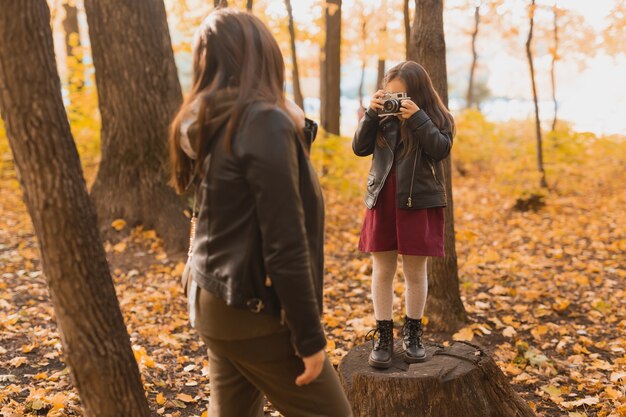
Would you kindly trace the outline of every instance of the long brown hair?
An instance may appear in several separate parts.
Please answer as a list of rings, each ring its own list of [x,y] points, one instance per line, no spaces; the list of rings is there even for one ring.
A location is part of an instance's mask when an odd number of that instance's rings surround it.
[[[383,83],[385,86],[391,81],[395,79],[401,80],[406,86],[407,90],[406,92],[413,102],[428,115],[436,126],[443,132],[454,136],[455,132],[455,127],[453,118],[434,88],[432,81],[424,67],[413,61],[405,61],[390,69],[385,75]],[[401,136],[404,143],[404,149],[401,156],[403,158],[412,153],[417,146],[417,142],[409,132],[405,123],[402,123]],[[379,135],[377,140],[378,146],[385,147],[384,139]]]
[[[203,162],[208,154],[213,137],[206,137],[207,125],[211,123],[212,109],[223,96],[225,91],[229,91],[233,97],[234,101],[225,129],[225,138],[226,150],[231,150],[232,140],[247,106],[254,102],[262,101],[271,103],[284,110],[288,114],[284,96],[284,61],[277,42],[263,22],[252,14],[227,8],[214,10],[202,23],[196,33],[193,51],[193,81],[191,91],[185,99],[171,126],[170,133],[170,145],[171,183],[179,193],[184,193],[197,173],[201,178]],[[192,113],[193,106],[199,104],[197,121],[199,133],[195,162],[181,149],[181,122]]]

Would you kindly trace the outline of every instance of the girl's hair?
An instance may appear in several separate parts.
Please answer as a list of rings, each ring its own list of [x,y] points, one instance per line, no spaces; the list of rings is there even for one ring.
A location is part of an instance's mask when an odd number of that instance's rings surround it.
[[[386,73],[383,84],[385,85],[395,79],[401,80],[405,85],[407,89],[406,93],[419,108],[424,110],[438,128],[443,132],[454,136],[455,130],[454,120],[452,116],[437,93],[428,74],[423,66],[413,61],[405,61],[393,67]],[[409,132],[405,122],[401,129],[401,135],[404,142],[404,149],[401,155],[402,159],[413,152],[417,146],[417,142]],[[385,146],[384,140],[380,134],[377,139],[378,146]]]
[[[277,42],[263,22],[252,14],[231,9],[223,8],[214,11],[208,15],[197,30],[193,50],[193,80],[191,90],[172,123],[170,131],[170,140],[171,183],[179,193],[184,192],[196,173],[204,174],[197,169],[202,165],[209,151],[209,145],[213,138],[206,137],[206,125],[211,122],[211,112],[212,104],[218,101],[224,91],[232,91],[234,103],[225,130],[226,149],[230,150],[234,134],[238,128],[246,107],[254,102],[262,101],[271,103],[284,110],[288,114],[284,96],[284,61]],[[197,164],[181,149],[181,124],[198,104],[197,120],[200,136],[196,160]],[[301,129],[298,129],[299,139],[303,140]]]

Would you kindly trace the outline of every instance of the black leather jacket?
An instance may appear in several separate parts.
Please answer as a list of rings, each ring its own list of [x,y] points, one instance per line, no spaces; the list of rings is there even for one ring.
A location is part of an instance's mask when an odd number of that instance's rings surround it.
[[[397,204],[400,209],[418,209],[430,207],[442,207],[447,205],[444,173],[442,161],[449,155],[452,145],[452,134],[448,132],[441,132],[424,111],[421,109],[406,120],[408,130],[419,141],[416,151],[405,158],[396,160],[397,184]],[[389,117],[380,122],[376,110],[368,109],[358,127],[352,143],[353,152],[358,156],[368,156],[373,154],[372,165],[368,176],[365,203],[368,208],[373,208],[398,153],[402,152],[403,144],[400,140],[400,122],[397,117]],[[377,146],[376,141],[379,129],[385,141],[385,147]]]
[[[314,170],[301,142],[297,139],[293,122],[282,110],[269,104],[256,103],[244,113],[240,130],[232,140],[232,154],[224,149],[224,134],[219,134],[205,164],[207,173],[201,183],[199,212],[192,256],[193,278],[199,286],[224,300],[231,307],[247,309],[254,312],[277,315],[282,314],[291,332],[296,350],[302,356],[308,356],[324,348],[326,342],[320,319],[322,309],[324,208],[322,192]],[[314,138],[317,126],[308,120],[306,132],[311,143]]]

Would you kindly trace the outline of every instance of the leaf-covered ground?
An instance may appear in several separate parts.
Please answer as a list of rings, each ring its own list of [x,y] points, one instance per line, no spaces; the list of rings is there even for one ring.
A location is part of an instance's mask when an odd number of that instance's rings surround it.
[[[546,146],[548,179],[552,187],[539,211],[513,211],[516,198],[533,194],[532,149],[523,147],[532,140],[526,129],[509,125],[506,131],[477,117],[465,118],[455,145],[455,172],[454,187],[457,245],[462,294],[471,322],[452,337],[483,345],[491,352],[515,388],[541,416],[626,416],[626,316],[625,271],[626,231],[623,214],[626,203],[625,143],[596,143],[585,137],[548,138]],[[0,314],[0,415],[7,417],[29,415],[82,416],[80,402],[62,359],[62,350],[30,220],[21,199],[6,139],[0,134]],[[188,325],[184,302],[177,279],[183,264],[168,257],[153,230],[130,229],[121,220],[114,225],[123,239],[105,245],[123,314],[143,378],[150,406],[156,413],[168,416],[201,416],[205,410],[209,394],[205,348]],[[323,179],[327,207],[325,323],[329,339],[328,353],[335,364],[356,343],[362,343],[365,333],[374,323],[369,295],[370,259],[356,250],[363,212],[362,187],[369,161],[351,156],[346,140],[332,137],[318,140],[313,157]],[[98,155],[78,137],[87,179],[93,178]],[[395,315],[400,319],[403,285],[400,272],[395,287],[397,293]],[[268,407],[266,415],[279,415]]]

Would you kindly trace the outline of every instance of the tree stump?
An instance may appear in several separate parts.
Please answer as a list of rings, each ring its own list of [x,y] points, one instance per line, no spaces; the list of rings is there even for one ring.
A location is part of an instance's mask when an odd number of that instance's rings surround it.
[[[392,367],[386,370],[380,370],[370,367],[367,361],[371,348],[371,342],[353,348],[343,359],[338,367],[343,385],[356,417],[535,417],[534,411],[518,396],[492,358],[487,355],[480,347],[464,342],[453,342],[449,347],[427,344],[427,359],[424,363],[407,364],[403,361],[401,345],[396,343]]]

